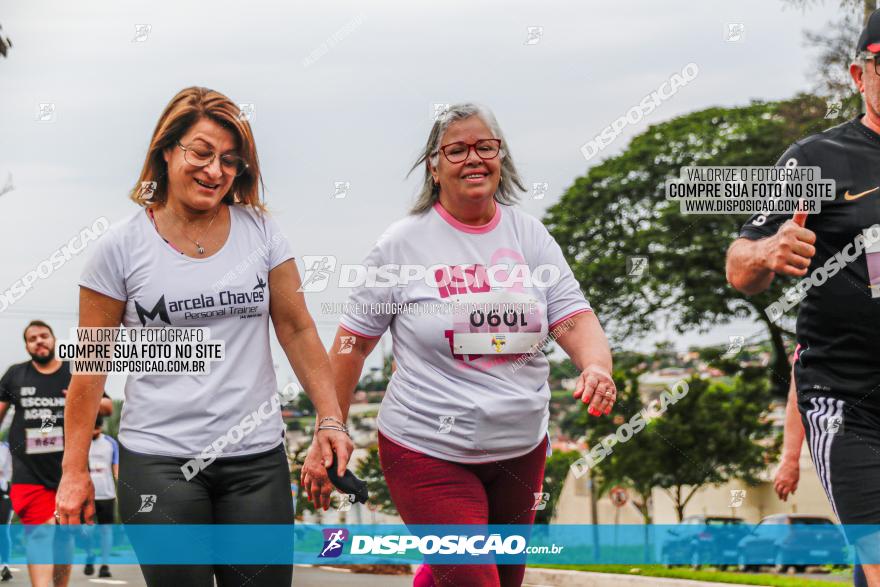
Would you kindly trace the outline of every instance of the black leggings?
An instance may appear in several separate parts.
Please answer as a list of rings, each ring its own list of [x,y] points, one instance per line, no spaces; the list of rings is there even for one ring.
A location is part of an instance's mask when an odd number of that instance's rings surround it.
[[[293,524],[294,516],[287,456],[282,444],[268,452],[242,457],[218,458],[188,482],[180,469],[187,459],[143,454],[130,451],[120,444],[120,456],[118,497],[121,524]],[[219,587],[289,587],[292,583],[292,565],[140,565],[148,587],[213,587],[215,576]],[[140,512],[143,495],[156,495],[151,512]],[[293,541],[292,532],[289,551],[292,563]]]

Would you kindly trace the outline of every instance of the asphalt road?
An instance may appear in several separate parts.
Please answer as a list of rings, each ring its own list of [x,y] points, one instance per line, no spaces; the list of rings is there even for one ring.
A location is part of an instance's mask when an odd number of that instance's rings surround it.
[[[293,586],[300,587],[316,586],[329,587],[410,587],[412,583],[412,576],[397,576],[357,574],[316,567],[307,567],[295,566]],[[146,586],[139,569],[136,565],[111,565],[112,579],[99,579],[95,575],[88,577],[83,574],[83,565],[75,565],[72,572],[70,587],[82,587],[100,585],[117,585]],[[11,566],[14,577],[11,581],[0,585],[29,585],[26,565]]]
[[[295,566],[293,586],[301,587],[410,587],[412,583],[412,576],[375,575],[357,574],[334,569],[315,567]],[[76,565],[73,570],[70,587],[82,587],[98,585],[120,585],[145,586],[140,570],[136,565],[112,565],[111,570],[113,577],[109,579],[100,579],[95,576],[88,577],[83,574],[83,565]],[[835,576],[823,574],[786,575],[792,577],[815,579],[827,581],[839,581],[843,584],[851,582],[851,576]],[[12,567],[14,579],[4,585],[29,585],[26,568],[23,564]],[[528,581],[523,587],[529,587]]]

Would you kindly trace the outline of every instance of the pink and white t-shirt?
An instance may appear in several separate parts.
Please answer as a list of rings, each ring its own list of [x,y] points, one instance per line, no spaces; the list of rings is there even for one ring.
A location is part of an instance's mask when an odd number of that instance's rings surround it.
[[[493,220],[479,227],[457,222],[438,202],[428,213],[408,216],[388,227],[364,262],[368,268],[379,267],[403,276],[414,276],[422,266],[426,277],[407,279],[400,285],[389,285],[389,280],[369,281],[353,290],[340,325],[355,335],[378,338],[390,326],[396,367],[380,409],[377,426],[390,440],[427,455],[458,462],[481,462],[518,457],[534,449],[546,433],[549,415],[549,364],[540,349],[552,327],[590,308],[559,247],[540,221],[513,207],[497,204]]]

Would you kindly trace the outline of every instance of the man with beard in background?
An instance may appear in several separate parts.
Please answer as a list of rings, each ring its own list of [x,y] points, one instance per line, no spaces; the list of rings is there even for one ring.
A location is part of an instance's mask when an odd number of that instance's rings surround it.
[[[55,524],[55,493],[61,478],[64,443],[64,409],[66,393],[71,377],[69,364],[55,357],[55,337],[50,325],[35,319],[24,330],[25,347],[32,360],[10,366],[0,381],[0,425],[12,404],[15,408],[8,439],[13,459],[13,470],[10,494],[13,509],[23,524],[30,526]],[[37,587],[64,586],[69,582],[70,565],[29,564],[28,569],[32,584]],[[112,414],[112,402],[105,394],[98,412],[103,415]],[[37,537],[35,532],[28,535],[36,541]]]

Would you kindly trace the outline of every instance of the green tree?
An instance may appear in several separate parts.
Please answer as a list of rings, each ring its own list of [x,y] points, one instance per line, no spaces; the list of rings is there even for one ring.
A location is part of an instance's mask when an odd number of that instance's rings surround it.
[[[804,95],[782,102],[757,102],[738,108],[710,108],[655,125],[633,139],[624,152],[591,168],[585,176],[577,178],[558,203],[548,210],[544,222],[561,247],[575,275],[616,344],[655,331],[658,322],[667,321],[679,333],[728,323],[735,318],[752,318],[765,325],[774,348],[771,376],[774,392],[783,398],[788,390],[789,368],[783,333],[790,332],[791,316],[782,325],[771,322],[763,310],[793,281],[778,278],[766,292],[748,298],[728,285],[725,272],[726,251],[748,216],[723,214],[694,216],[680,214],[679,203],[665,201],[665,180],[679,176],[681,167],[700,165],[772,165],[792,142],[836,123],[825,119],[825,102],[817,97]],[[640,276],[628,275],[627,259],[631,256],[648,256],[648,269]]]
[[[652,521],[650,497],[654,488],[661,488],[673,501],[680,522],[687,504],[700,488],[709,485],[719,485],[733,479],[741,479],[749,483],[756,483],[758,473],[775,458],[779,446],[774,441],[770,424],[763,419],[769,400],[768,383],[758,373],[750,371],[738,373],[732,386],[693,377],[686,381],[687,393],[668,406],[664,414],[649,418],[644,429],[612,447],[612,452],[593,467],[598,480],[598,492],[601,496],[616,484],[631,488],[635,494],[633,501],[648,524]],[[630,377],[624,386],[618,385],[621,399],[617,410],[624,414],[612,420],[591,418],[583,408],[568,420],[567,426],[591,427],[588,436],[590,446],[594,446],[628,422],[646,405],[639,395],[637,377]]]
[[[832,104],[839,103],[841,107],[836,120],[845,120],[854,116],[862,111],[862,99],[852,80],[848,70],[854,55],[854,49],[862,28],[876,7],[876,0],[837,0],[841,9],[839,17],[829,22],[820,31],[805,31],[804,35],[805,45],[819,52],[814,65],[809,68],[809,78],[814,80],[814,90],[820,95],[828,97],[830,117]],[[805,9],[824,2],[824,0],[782,0],[787,5]]]
[[[656,485],[664,490],[673,501],[678,520],[682,520],[686,506],[699,489],[707,485],[720,485],[730,480],[737,479],[753,485],[758,483],[758,474],[776,457],[771,426],[764,418],[769,402],[766,380],[746,380],[739,375],[732,386],[697,378],[688,379],[689,392],[650,426],[649,436],[657,445],[656,456],[663,465],[658,471]]]
[[[656,482],[654,447],[650,436],[644,430],[629,439],[626,444],[615,446],[613,451],[592,468],[595,496],[600,497],[617,485],[626,486],[633,494],[633,502],[643,517],[645,523],[652,523],[651,495]],[[619,426],[626,422],[643,407],[639,392],[638,377],[642,371],[636,370],[625,372],[616,369],[612,375],[619,393],[614,411],[617,415],[612,418],[606,417],[597,418],[589,415],[585,404],[565,416],[561,423],[562,430],[575,437],[585,435],[590,449],[598,444],[602,439],[615,432]]]
[[[320,517],[320,511],[306,498],[306,493],[300,484],[300,478],[302,466],[310,443],[308,442],[298,446],[288,453],[288,457],[290,468],[290,477],[291,483],[295,483],[298,487],[297,495],[295,503],[295,515],[296,519],[302,520],[303,513],[307,511],[314,513]]]
[[[542,488],[549,496],[543,509],[536,510],[535,523],[540,524],[550,523],[555,511],[555,507],[571,466],[581,455],[576,451],[555,451],[546,461]]]
[[[393,358],[391,354],[383,355],[383,366],[380,368],[374,368],[362,377],[357,386],[357,389],[367,391],[384,391],[386,390],[393,372],[392,365]]]
[[[550,360],[549,365],[550,370],[548,379],[553,390],[560,386],[560,382],[564,379],[569,379],[577,377],[580,372],[568,357],[560,361]]]
[[[314,415],[314,407],[307,393],[301,392],[295,399],[293,403],[293,410],[299,412],[303,416],[310,416]]]
[[[376,445],[368,449],[367,456],[358,463],[355,469],[355,474],[361,479],[366,481],[370,497],[370,502],[375,505],[379,510],[389,514],[398,514],[392,499],[380,464],[378,448]]]
[[[104,430],[106,434],[114,438],[118,438],[121,415],[124,402],[123,400],[113,400],[113,412],[104,419]]]

